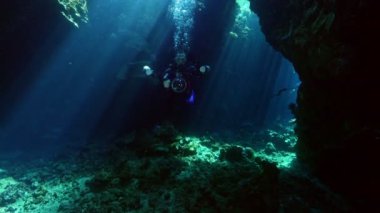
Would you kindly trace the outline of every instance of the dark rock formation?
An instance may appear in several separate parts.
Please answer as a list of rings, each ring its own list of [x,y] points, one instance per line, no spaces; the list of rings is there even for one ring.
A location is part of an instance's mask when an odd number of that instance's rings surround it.
[[[250,0],[252,9],[260,18],[262,29],[269,43],[292,62],[302,81],[298,94],[297,105],[293,108],[297,121],[296,131],[299,137],[297,148],[297,155],[301,162],[305,163],[320,177],[338,191],[342,192],[357,203],[358,208],[365,206],[369,209],[379,198],[374,198],[380,187],[379,181],[380,176],[376,173],[379,161],[377,157],[380,144],[380,108],[379,95],[380,87],[376,53],[380,46],[378,41],[380,31],[375,30],[378,25],[379,15],[374,1],[366,0]]]

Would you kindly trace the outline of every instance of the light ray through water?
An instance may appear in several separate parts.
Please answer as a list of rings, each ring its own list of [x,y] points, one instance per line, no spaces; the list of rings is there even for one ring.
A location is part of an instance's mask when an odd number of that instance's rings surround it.
[[[118,74],[126,69],[128,64],[132,62],[138,53],[145,49],[154,57],[156,46],[150,47],[147,40],[152,30],[167,9],[170,2],[165,0],[159,1],[155,0],[135,1],[114,0],[111,5],[109,1],[93,1],[89,6],[90,22],[73,31],[56,51],[47,65],[29,88],[18,105],[12,111],[9,121],[3,130],[2,142],[17,144],[27,144],[31,148],[46,144],[45,153],[48,147],[64,146],[67,142],[69,130],[78,129],[77,141],[71,143],[82,143],[97,123],[107,105],[112,98],[115,91],[122,82],[117,78]],[[32,69],[42,69],[39,67],[32,67]]]
[[[258,18],[255,14],[249,11],[249,2],[239,0],[240,7],[237,8],[235,19],[232,27],[217,60],[203,89],[204,94],[199,107],[191,116],[193,125],[204,130],[215,130],[222,131],[239,128],[248,124],[253,127],[258,128],[264,128],[278,121],[285,122],[293,117],[287,105],[291,103],[295,102],[296,92],[299,80],[293,69],[291,64],[285,59],[266,42],[264,36],[261,31]],[[288,88],[290,88],[277,96],[278,90]]]

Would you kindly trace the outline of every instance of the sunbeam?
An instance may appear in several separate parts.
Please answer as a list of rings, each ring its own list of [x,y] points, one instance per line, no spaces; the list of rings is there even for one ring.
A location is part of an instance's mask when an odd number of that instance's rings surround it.
[[[376,174],[380,136],[380,114],[378,66],[378,8],[369,0],[342,1],[334,0],[131,0],[6,0],[0,3],[0,213],[49,213],[204,212],[379,212],[380,175]]]
[[[157,23],[162,22],[167,10],[169,1],[121,1],[114,1],[110,4],[103,1],[91,2],[89,7],[91,22],[87,24],[83,24],[80,28],[71,32],[64,41],[55,51],[34,81],[27,89],[19,103],[12,111],[7,124],[3,131],[7,134],[3,140],[10,141],[14,144],[21,142],[32,149],[46,143],[62,146],[66,144],[65,140],[71,139],[73,132],[69,132],[80,127],[80,131],[74,131],[77,141],[70,141],[81,145],[96,125],[120,84],[123,77],[127,75],[130,63],[134,62],[138,54],[145,51],[147,55],[146,60],[154,60],[158,44],[150,45],[148,40],[152,31]],[[166,38],[156,38],[156,42]],[[18,134],[21,130],[24,134]]]

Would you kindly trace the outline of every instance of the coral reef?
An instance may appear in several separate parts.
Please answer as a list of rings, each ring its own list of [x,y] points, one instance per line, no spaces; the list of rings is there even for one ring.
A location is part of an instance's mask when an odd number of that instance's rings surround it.
[[[220,150],[220,154],[219,156],[221,160],[225,160],[229,162],[242,162],[247,161],[254,158],[254,152],[252,149],[246,148],[240,146],[232,145],[233,146],[228,146]]]
[[[170,124],[163,124],[152,129],[139,132],[132,132],[122,137],[105,147],[93,144],[78,150],[67,151],[64,157],[60,157],[55,160],[38,160],[16,164],[8,161],[0,161],[0,166],[4,171],[0,181],[0,212],[113,212],[243,212],[262,211],[267,212],[290,211],[343,211],[349,208],[341,198],[330,191],[317,180],[295,165],[291,168],[281,166],[281,162],[270,162],[269,154],[265,155],[250,146],[217,140],[211,136],[196,137],[183,135]],[[274,138],[267,134],[268,141]],[[282,150],[274,150],[272,154]],[[278,131],[276,135],[281,135]]]
[[[58,0],[58,3],[63,6],[64,10],[61,12],[64,17],[76,27],[79,27],[79,23],[87,23],[89,19],[88,16],[87,0]]]

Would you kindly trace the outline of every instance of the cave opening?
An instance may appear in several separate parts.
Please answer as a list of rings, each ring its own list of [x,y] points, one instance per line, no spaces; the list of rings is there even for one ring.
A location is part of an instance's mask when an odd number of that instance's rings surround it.
[[[322,211],[345,212],[377,209],[378,176],[376,172],[379,129],[378,77],[374,72],[378,33],[371,31],[377,17],[371,4],[364,0],[346,3],[340,1],[212,0],[63,0],[51,1],[29,0],[22,3],[1,3],[0,42],[0,177],[0,212],[216,212],[295,212]]]

